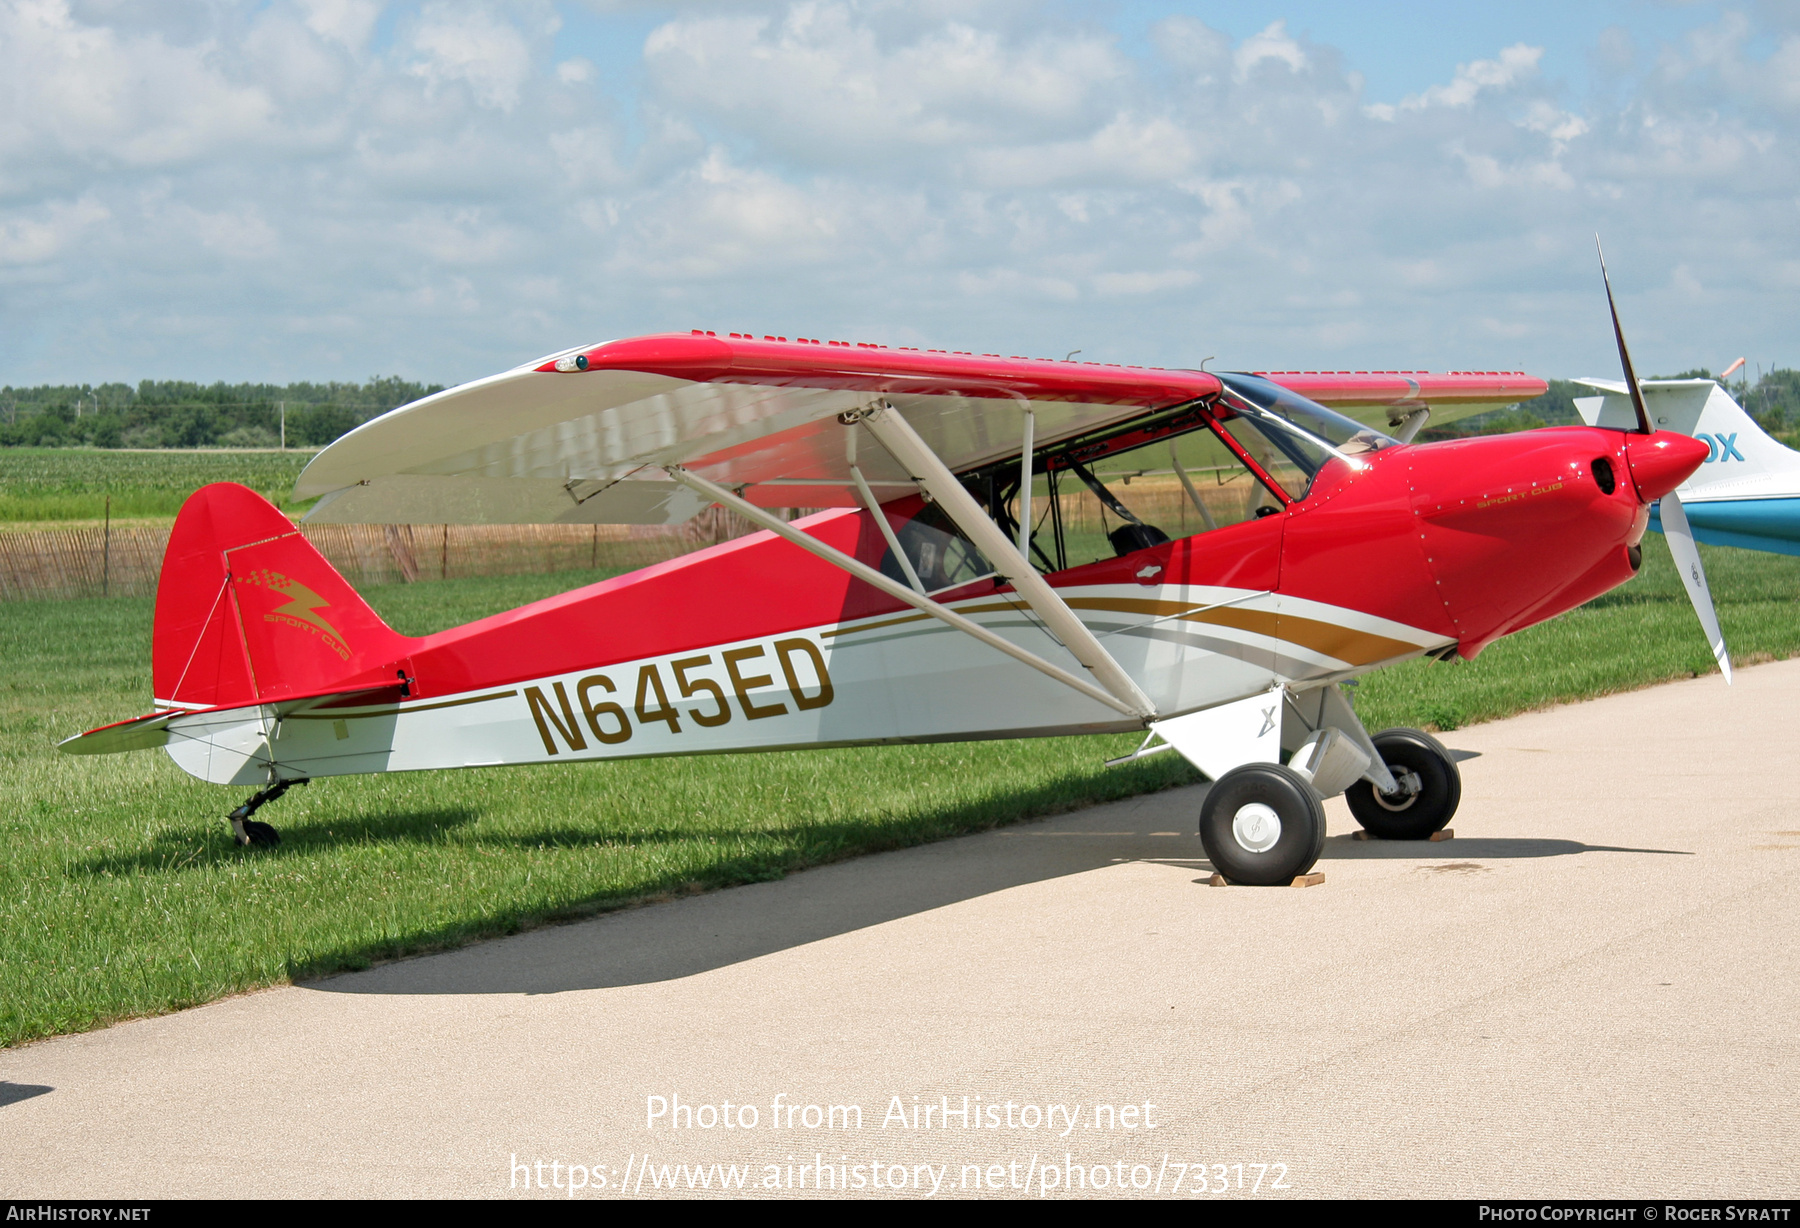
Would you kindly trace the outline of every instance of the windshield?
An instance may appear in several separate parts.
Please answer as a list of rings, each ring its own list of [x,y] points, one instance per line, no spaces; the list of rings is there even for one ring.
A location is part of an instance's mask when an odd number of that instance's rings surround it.
[[[1238,373],[1220,373],[1219,378],[1229,392],[1306,433],[1348,458],[1398,444],[1395,439],[1264,378]]]

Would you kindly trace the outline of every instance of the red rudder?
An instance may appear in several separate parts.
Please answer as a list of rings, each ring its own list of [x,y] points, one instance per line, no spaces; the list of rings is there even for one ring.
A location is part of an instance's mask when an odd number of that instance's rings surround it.
[[[153,688],[158,706],[216,706],[394,683],[416,641],[389,628],[279,510],[247,487],[221,482],[199,489],[183,505],[170,536],[159,581],[153,637]]]

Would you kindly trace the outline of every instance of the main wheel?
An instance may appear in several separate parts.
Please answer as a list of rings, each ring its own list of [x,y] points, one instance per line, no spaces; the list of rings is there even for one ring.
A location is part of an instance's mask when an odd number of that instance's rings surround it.
[[[1199,832],[1206,854],[1216,870],[1233,882],[1251,885],[1283,885],[1310,870],[1322,851],[1325,833],[1324,807],[1306,779],[1291,768],[1278,764],[1248,764],[1225,773],[1211,787],[1201,807]]]
[[[1360,780],[1346,791],[1345,798],[1352,812],[1363,828],[1378,839],[1425,840],[1447,824],[1460,803],[1460,773],[1448,751],[1432,736],[1416,729],[1396,728],[1377,733],[1371,741],[1403,789],[1397,794],[1381,794],[1368,780]]]

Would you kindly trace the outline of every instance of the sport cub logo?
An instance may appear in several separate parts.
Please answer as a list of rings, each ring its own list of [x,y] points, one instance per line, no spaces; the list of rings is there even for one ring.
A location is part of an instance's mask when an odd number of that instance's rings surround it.
[[[317,612],[320,607],[329,607],[329,602],[298,581],[264,567],[234,577],[237,583],[265,589],[277,597],[286,599],[286,603],[262,615],[264,621],[287,625],[314,635],[343,660],[348,660],[351,651],[341,634]]]

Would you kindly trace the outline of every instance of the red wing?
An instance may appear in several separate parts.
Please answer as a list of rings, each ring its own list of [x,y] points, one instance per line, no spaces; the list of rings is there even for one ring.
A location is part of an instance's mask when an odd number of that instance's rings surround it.
[[[1397,424],[1411,411],[1425,405],[1432,411],[1431,422],[1439,424],[1542,396],[1549,388],[1545,381],[1522,372],[1328,371],[1273,371],[1256,373],[1312,400],[1381,429]]]
[[[946,464],[959,471],[1018,452],[1028,409],[1039,445],[1219,391],[1218,380],[1201,372],[822,342],[690,333],[623,340],[568,353],[426,398],[361,426],[314,457],[296,487],[297,497],[326,496],[309,520],[342,522],[450,522],[677,523],[702,509],[702,500],[666,478],[660,467],[678,463],[767,507],[854,504],[851,463],[884,499],[912,487],[911,476],[879,448],[854,456],[837,416],[883,403],[896,407]]]

